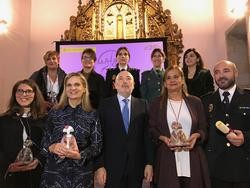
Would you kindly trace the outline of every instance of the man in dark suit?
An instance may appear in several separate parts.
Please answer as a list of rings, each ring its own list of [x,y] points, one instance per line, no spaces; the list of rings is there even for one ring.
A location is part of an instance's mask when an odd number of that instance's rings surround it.
[[[203,99],[205,109],[209,124],[209,137],[205,148],[206,150],[209,166],[212,188],[250,188],[250,125],[249,127],[250,119],[250,92],[246,90],[243,90],[236,86],[235,80],[238,75],[237,69],[234,63],[225,60],[221,60],[214,66],[214,79],[219,88],[213,93]],[[215,125],[217,121],[221,121],[228,125],[231,131],[227,134],[225,134],[218,130]]]
[[[106,97],[107,94],[105,82],[103,76],[94,71],[94,64],[96,60],[96,54],[94,50],[90,48],[86,48],[82,53],[81,59],[83,67],[84,68],[80,71],[87,80],[91,104],[94,109],[97,109],[100,101],[105,97]]]
[[[104,144],[102,154],[96,162],[96,169],[97,167],[96,175],[98,183],[105,186],[107,188],[138,188],[142,187],[143,176],[149,183],[152,179],[153,172],[152,168],[153,158],[153,146],[151,140],[149,139],[148,126],[147,104],[145,100],[132,97],[131,94],[134,87],[134,83],[133,76],[127,71],[122,71],[116,76],[115,87],[117,90],[117,95],[103,100],[100,105],[98,110],[104,136]],[[128,111],[126,120],[125,113],[126,109]]]
[[[129,50],[125,47],[121,47],[117,50],[116,55],[116,59],[118,63],[117,62],[116,68],[111,68],[107,70],[106,77],[106,84],[107,88],[108,96],[112,96],[116,95],[117,92],[115,87],[114,84],[117,74],[121,71],[125,70],[131,73],[134,79],[135,85],[134,84],[134,89],[132,93],[132,96],[140,98],[138,97],[142,96],[140,94],[140,73],[139,75],[140,70],[135,68],[131,68],[128,66],[129,58],[130,60],[130,55]]]

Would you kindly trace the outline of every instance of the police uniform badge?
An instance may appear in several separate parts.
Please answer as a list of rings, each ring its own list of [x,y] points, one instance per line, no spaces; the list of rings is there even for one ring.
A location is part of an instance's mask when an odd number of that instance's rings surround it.
[[[208,112],[212,112],[214,107],[213,104],[209,104],[208,107]]]

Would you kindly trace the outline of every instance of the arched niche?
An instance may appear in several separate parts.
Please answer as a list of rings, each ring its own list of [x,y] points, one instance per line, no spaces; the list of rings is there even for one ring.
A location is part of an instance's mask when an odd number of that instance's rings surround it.
[[[69,29],[65,30],[64,35],[61,36],[61,40],[68,41],[100,40],[121,39],[153,38],[162,37],[167,37],[167,61],[171,64],[179,64],[180,55],[183,51],[182,37],[182,33],[177,24],[172,22],[170,9],[163,10],[162,4],[161,0],[156,1],[154,0],[146,0],[142,1],[136,0],[90,0],[86,5],[82,5],[82,1],[79,0],[77,15],[70,17],[70,24]]]

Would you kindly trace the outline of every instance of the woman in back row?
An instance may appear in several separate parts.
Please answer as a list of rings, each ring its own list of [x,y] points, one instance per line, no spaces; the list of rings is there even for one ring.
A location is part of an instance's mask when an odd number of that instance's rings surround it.
[[[209,70],[204,68],[204,64],[201,55],[193,48],[189,48],[191,49],[186,50],[183,57],[183,69],[185,80],[187,85],[187,89],[189,94],[194,95],[201,98],[203,96],[209,93],[214,91],[214,85],[213,78]]]

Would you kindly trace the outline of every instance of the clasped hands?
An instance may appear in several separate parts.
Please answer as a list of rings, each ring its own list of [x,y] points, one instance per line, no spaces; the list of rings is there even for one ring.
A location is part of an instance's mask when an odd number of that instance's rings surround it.
[[[200,138],[200,134],[198,133],[193,133],[188,139],[183,146],[175,146],[171,144],[171,139],[169,137],[161,135],[159,138],[159,139],[167,145],[170,149],[170,150],[177,151],[187,151],[192,150],[196,142],[196,140]]]
[[[61,158],[65,158],[65,157],[73,159],[78,159],[78,161],[81,157],[76,140],[74,136],[73,135],[70,139],[69,146],[71,147],[67,148],[66,145],[65,137],[63,137],[60,143],[55,143],[49,146],[49,151],[52,153],[56,154]]]
[[[10,164],[8,168],[8,172],[13,172],[28,171],[36,169],[36,168],[39,163],[38,159],[34,158],[34,160],[28,163],[25,163],[21,161],[16,161]]]

